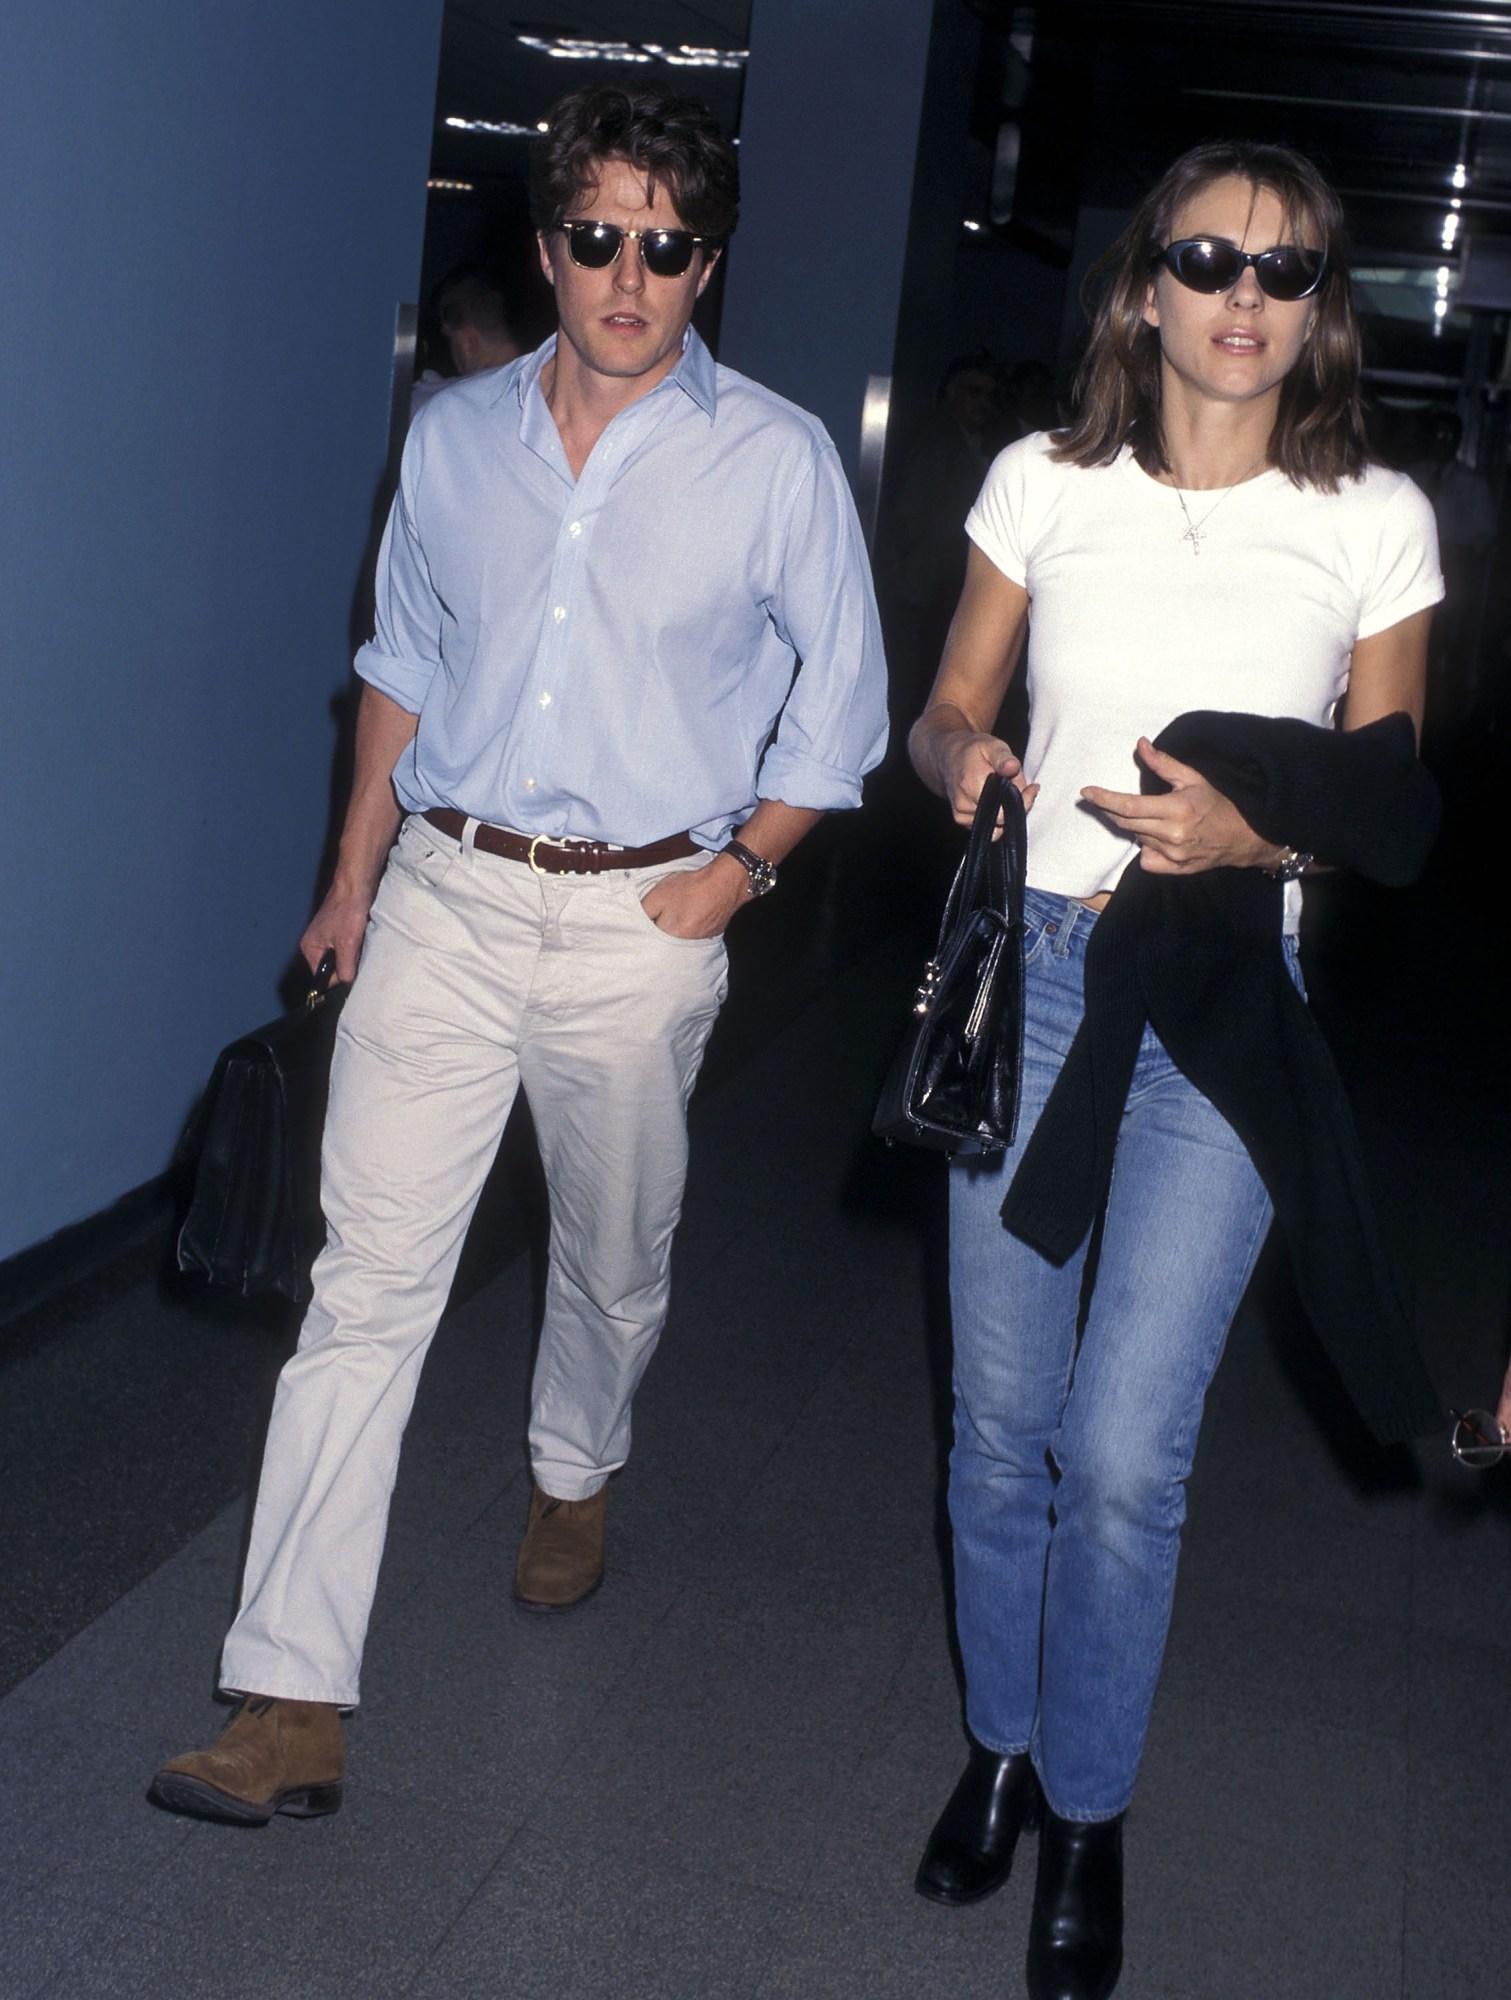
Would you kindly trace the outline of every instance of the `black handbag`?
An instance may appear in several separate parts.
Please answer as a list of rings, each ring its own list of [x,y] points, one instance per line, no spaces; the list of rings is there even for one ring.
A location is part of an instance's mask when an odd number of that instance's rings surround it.
[[[965,853],[945,905],[938,944],[914,996],[910,1026],[885,1082],[872,1125],[877,1136],[957,1153],[991,1153],[1011,1143],[1016,1126],[1023,1037],[1023,903],[1026,850],[1026,813],[1017,787],[993,773],[983,787]],[[1000,816],[1001,837],[992,838]]]
[[[196,1159],[191,1203],[177,1239],[178,1266],[247,1295],[275,1291],[297,1301],[309,1296],[309,1269],[325,1237],[319,1202],[319,1153],[336,1027],[347,989],[328,992],[335,954],[324,955],[303,1005],[229,1044],[220,1055],[181,1154]]]

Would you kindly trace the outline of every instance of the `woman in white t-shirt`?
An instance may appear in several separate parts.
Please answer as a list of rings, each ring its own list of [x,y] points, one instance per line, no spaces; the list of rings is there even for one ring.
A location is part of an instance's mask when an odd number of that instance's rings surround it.
[[[1019,1831],[1043,1818],[1027,1972],[1033,2000],[1106,2000],[1122,1964],[1121,1820],[1132,1794],[1165,1643],[1188,1476],[1207,1387],[1272,1216],[1268,1196],[1239,1138],[1146,1030],[1121,1124],[1093,1286],[1078,1343],[1087,1242],[1058,1266],[1007,1232],[1001,1201],[1081,1020],[1085,941],[1125,867],[1181,877],[1216,868],[1265,870],[1286,880],[1284,950],[1294,978],[1298,877],[1310,857],[1260,837],[1222,794],[1151,742],[1174,717],[1198,708],[1356,727],[1402,710],[1420,725],[1430,607],[1442,596],[1431,508],[1410,481],[1368,461],[1359,401],[1359,349],[1335,197],[1305,159],[1279,148],[1217,144],[1188,153],[1166,173],[1108,256],[1073,425],[1012,444],[995,462],[968,522],[969,572],[929,704],[909,739],[915,768],[966,825],[989,770],[1012,778],[1029,804],[1026,1037],[1019,1133],[1004,1159],[955,1163],[950,1176],[956,1412],[950,1483],[958,1635],[965,1668],[971,1757],[919,1864],[918,1890],[941,1903],[973,1902],[1005,1882]],[[992,729],[1024,647],[1032,725],[1023,765]],[[1141,768],[1170,789],[1142,795]]]

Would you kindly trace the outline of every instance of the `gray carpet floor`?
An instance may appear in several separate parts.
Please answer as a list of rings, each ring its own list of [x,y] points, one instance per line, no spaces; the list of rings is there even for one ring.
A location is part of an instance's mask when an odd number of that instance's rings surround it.
[[[946,1329],[940,1294],[940,1168],[870,1141],[868,1113],[918,951],[896,936],[820,981],[700,1091],[671,1322],[636,1406],[635,1454],[610,1491],[610,1577],[578,1613],[544,1621],[514,1608],[508,1584],[528,1491],[522,1437],[536,1282],[529,1254],[490,1276],[442,1325],[407,1440],[340,1814],[248,1832],[174,1818],[146,1801],[154,1766],[222,1726],[211,1683],[244,1530],[246,1433],[282,1332],[202,1323],[196,1339],[266,1349],[241,1371],[258,1386],[207,1417],[202,1387],[133,1400],[131,1341],[189,1339],[142,1274],[17,1352],[0,1416],[28,1448],[30,1574],[51,1506],[125,1562],[131,1585],[104,1606],[57,1585],[43,1657],[0,1701],[0,1995],[119,2000],[129,1996],[445,2000],[948,2000],[1019,1994],[1034,1850],[987,1905],[950,1913],[912,1894],[917,1852],[964,1754],[940,1531]],[[1278,1259],[1270,1259],[1240,1318],[1214,1392],[1196,1472],[1175,1628],[1128,1845],[1127,2000],[1467,2000],[1511,1991],[1505,1910],[1511,1879],[1511,1478],[1455,1469],[1442,1438],[1383,1457],[1369,1449],[1327,1379]],[[1349,960],[1375,998],[1370,1038],[1349,1045],[1381,1197],[1445,1398],[1486,1399],[1504,1363],[1511,1175],[1501,960],[1428,1040],[1386,952]],[[132,1446],[106,1465],[53,1462],[46,1442],[74,1399],[118,1399]],[[166,1555],[132,1527],[163,1505],[206,1523]],[[1459,969],[1488,966],[1466,917]]]

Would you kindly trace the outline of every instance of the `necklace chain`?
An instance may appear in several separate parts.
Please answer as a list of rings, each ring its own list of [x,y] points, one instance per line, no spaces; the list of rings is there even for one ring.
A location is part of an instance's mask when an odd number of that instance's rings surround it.
[[[1177,483],[1174,489],[1187,525],[1181,539],[1190,543],[1194,555],[1199,557],[1203,531],[1207,523],[1226,500],[1239,486],[1247,483],[1261,468],[1262,462],[1222,492],[1210,508],[1197,520],[1193,519],[1183,493]]]

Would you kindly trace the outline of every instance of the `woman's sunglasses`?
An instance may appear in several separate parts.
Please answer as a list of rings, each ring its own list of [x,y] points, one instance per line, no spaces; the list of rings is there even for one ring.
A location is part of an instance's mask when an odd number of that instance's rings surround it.
[[[1227,291],[1238,283],[1244,270],[1252,266],[1261,291],[1272,300],[1294,302],[1312,295],[1320,285],[1326,269],[1325,253],[1293,245],[1278,246],[1259,253],[1247,252],[1222,239],[1201,237],[1177,240],[1152,254],[1151,263],[1166,268],[1184,287],[1208,295]]]
[[[570,259],[580,268],[599,270],[610,267],[618,258],[627,237],[637,240],[644,269],[659,277],[672,278],[683,276],[691,265],[694,250],[707,239],[680,228],[626,229],[614,224],[590,220],[562,220],[555,226],[565,235]]]
[[[1460,1463],[1478,1470],[1499,1463],[1511,1447],[1511,1442],[1494,1414],[1484,1409],[1473,1409],[1463,1412],[1451,1411],[1455,1421],[1451,1437],[1452,1456]]]

